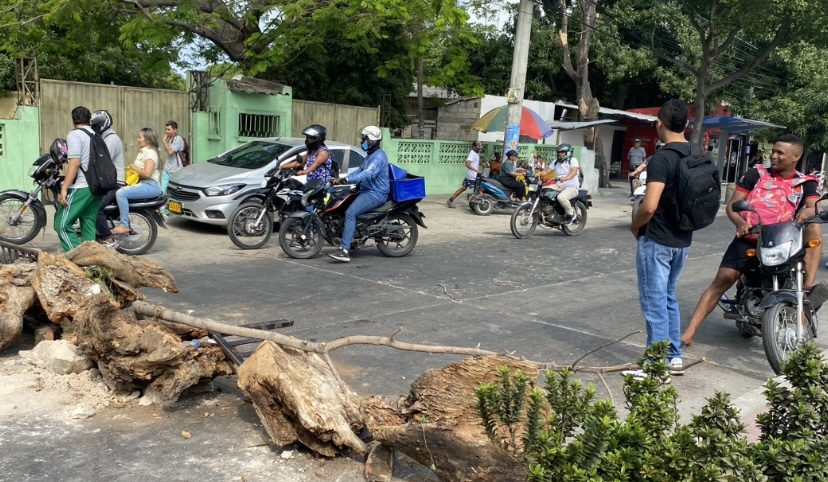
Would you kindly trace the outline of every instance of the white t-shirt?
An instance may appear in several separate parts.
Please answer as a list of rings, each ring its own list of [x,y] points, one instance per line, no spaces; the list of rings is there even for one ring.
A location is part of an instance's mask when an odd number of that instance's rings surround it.
[[[467,169],[466,178],[470,180],[475,180],[477,176],[476,170],[479,169],[479,161],[480,161],[478,153],[472,150],[467,157],[467,161],[470,161],[473,169]]]
[[[69,188],[87,188],[88,184],[85,178],[83,171],[88,169],[90,158],[91,137],[85,133],[79,131],[82,129],[94,134],[94,132],[90,126],[85,126],[71,131],[67,134],[67,139],[68,159],[80,158],[81,162],[81,166],[73,183]]]
[[[556,177],[561,178],[567,176],[571,172],[572,168],[579,167],[579,164],[576,158],[572,157],[569,161],[553,163],[551,167],[555,170]],[[564,182],[559,182],[558,184],[563,187],[571,187],[580,188],[580,183],[577,175]]]

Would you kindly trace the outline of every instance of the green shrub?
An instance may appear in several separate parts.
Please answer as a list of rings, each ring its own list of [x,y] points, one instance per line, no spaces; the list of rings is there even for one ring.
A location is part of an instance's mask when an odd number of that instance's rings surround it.
[[[642,381],[626,376],[623,386],[629,415],[622,422],[609,400],[595,401],[595,387],[585,386],[568,370],[546,372],[546,390],[535,388],[530,391],[531,381],[520,371],[513,374],[506,367],[500,371],[500,382],[481,386],[478,390],[478,408],[486,434],[514,457],[523,460],[527,466],[530,481],[725,481],[729,482],[776,481],[828,481],[828,367],[816,346],[810,344],[792,355],[783,368],[791,389],[770,379],[765,388],[770,411],[757,417],[762,433],[759,443],[748,443],[743,434],[745,427],[726,393],[716,393],[688,425],[678,423],[677,390],[670,385],[666,362],[667,344],[659,343],[648,348],[641,363],[649,376]]]

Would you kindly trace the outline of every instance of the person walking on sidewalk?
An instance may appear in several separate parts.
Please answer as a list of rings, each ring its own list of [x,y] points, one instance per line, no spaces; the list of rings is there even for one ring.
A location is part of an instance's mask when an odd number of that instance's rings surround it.
[[[473,189],[476,181],[476,177],[480,174],[480,160],[479,153],[482,148],[482,143],[479,141],[474,141],[465,163],[467,170],[466,175],[462,183],[462,187],[455,192],[450,198],[447,203],[449,208],[455,208],[456,206],[454,200],[469,188]]]
[[[668,354],[668,365],[671,375],[683,375],[682,351],[680,338],[681,322],[679,306],[675,291],[692,241],[692,231],[680,231],[674,212],[674,200],[678,183],[678,164],[684,156],[690,155],[690,145],[683,135],[688,124],[688,108],[686,103],[678,99],[673,99],[663,104],[659,111],[656,126],[659,138],[665,143],[665,147],[652,156],[647,168],[648,175],[646,192],[637,214],[631,224],[630,229],[637,242],[636,262],[640,307],[645,320],[648,346],[660,341],[669,341]],[[644,376],[643,370],[633,375],[639,377]]]
[[[93,194],[89,188],[84,173],[89,169],[92,136],[96,134],[91,126],[91,113],[89,109],[81,105],[72,110],[71,116],[74,129],[67,134],[68,160],[65,177],[58,200],[59,204],[54,223],[54,227],[57,233],[63,251],[67,252],[79,246],[81,242],[96,240],[96,223],[101,197]],[[73,224],[80,219],[81,231],[81,239],[79,240]]]
[[[641,145],[640,139],[634,139],[634,147],[630,148],[628,154],[629,166],[628,170],[629,172],[630,196],[632,199],[634,190],[633,182],[635,177],[632,173],[637,170],[644,162],[646,157],[646,150]]]

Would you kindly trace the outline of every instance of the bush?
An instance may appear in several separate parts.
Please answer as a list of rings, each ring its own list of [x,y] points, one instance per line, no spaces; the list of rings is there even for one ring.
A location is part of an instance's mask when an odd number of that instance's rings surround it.
[[[690,424],[678,423],[677,392],[670,384],[666,362],[667,344],[659,343],[648,348],[641,362],[649,377],[640,381],[627,376],[624,383],[628,416],[622,422],[610,401],[595,401],[595,388],[591,385],[585,387],[567,370],[546,372],[546,389],[530,389],[531,381],[520,371],[513,374],[506,367],[500,371],[500,383],[483,385],[478,390],[478,410],[489,438],[527,465],[530,481],[739,481],[828,481],[828,367],[816,346],[811,343],[794,354],[783,367],[790,389],[771,379],[765,386],[770,411],[757,417],[762,434],[758,443],[748,443],[743,434],[745,427],[727,394],[717,392]]]

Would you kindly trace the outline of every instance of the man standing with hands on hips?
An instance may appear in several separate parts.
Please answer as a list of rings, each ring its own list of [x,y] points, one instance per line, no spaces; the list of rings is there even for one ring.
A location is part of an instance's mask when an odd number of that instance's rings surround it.
[[[182,169],[183,165],[179,153],[184,150],[185,146],[184,139],[177,133],[178,125],[176,121],[170,120],[165,124],[165,135],[163,138],[163,146],[167,153],[167,157],[162,174],[161,181],[161,190],[162,194],[166,195],[167,187],[172,174]],[[169,214],[165,206],[162,212],[165,216]]]

